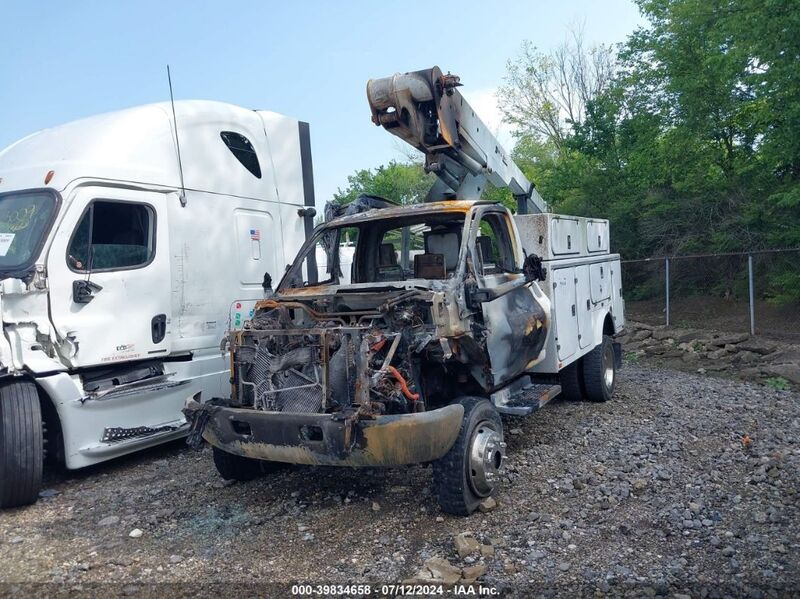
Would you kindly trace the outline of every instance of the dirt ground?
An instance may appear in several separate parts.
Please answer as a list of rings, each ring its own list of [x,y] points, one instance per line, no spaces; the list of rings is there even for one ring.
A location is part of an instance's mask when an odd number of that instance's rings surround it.
[[[530,418],[506,420],[509,457],[497,508],[464,519],[441,514],[430,491],[430,469],[419,466],[389,470],[359,470],[295,467],[249,483],[228,483],[217,477],[208,448],[197,452],[175,443],[75,473],[50,474],[41,500],[35,505],[0,513],[0,560],[4,593],[25,596],[73,589],[97,595],[191,595],[213,583],[221,596],[244,596],[231,584],[248,584],[244,594],[278,595],[267,583],[296,581],[316,584],[397,583],[414,575],[426,560],[438,555],[458,568],[479,565],[486,570],[478,581],[483,587],[506,596],[715,596],[790,597],[800,592],[800,394],[749,383],[667,370],[643,363],[622,369],[615,398],[606,404],[554,402]],[[468,531],[484,546],[480,553],[459,557],[453,537]]]

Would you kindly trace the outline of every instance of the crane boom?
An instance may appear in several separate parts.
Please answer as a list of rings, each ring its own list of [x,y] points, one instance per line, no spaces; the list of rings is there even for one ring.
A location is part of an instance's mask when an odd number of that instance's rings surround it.
[[[444,199],[479,199],[488,183],[500,188],[508,188],[517,200],[519,213],[547,212],[546,203],[501,145],[495,136],[479,117],[457,89],[461,85],[459,77],[451,74],[443,74],[439,66],[431,68],[368,81],[367,94],[374,123],[402,139],[425,155],[425,171],[434,173],[438,179],[428,194],[426,201],[436,201]]]

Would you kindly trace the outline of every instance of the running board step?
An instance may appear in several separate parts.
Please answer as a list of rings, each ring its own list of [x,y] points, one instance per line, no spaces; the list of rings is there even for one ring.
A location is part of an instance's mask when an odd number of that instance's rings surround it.
[[[500,413],[518,416],[524,416],[529,415],[543,406],[561,392],[561,385],[539,384],[531,384],[522,388],[515,392],[510,392],[506,390],[493,394],[491,399]]]
[[[138,446],[149,446],[186,436],[189,431],[189,424],[183,420],[156,427],[150,428],[155,432],[141,434],[110,441],[102,440],[98,443],[80,448],[79,452],[84,455],[92,457],[119,454],[121,449],[127,452]]]
[[[88,400],[102,401],[126,397],[135,394],[143,394],[186,385],[192,381],[190,379],[175,381],[168,380],[174,373],[170,373],[165,375],[143,379],[139,381],[117,385],[109,389],[99,392],[86,394],[88,395],[80,401],[83,403]]]

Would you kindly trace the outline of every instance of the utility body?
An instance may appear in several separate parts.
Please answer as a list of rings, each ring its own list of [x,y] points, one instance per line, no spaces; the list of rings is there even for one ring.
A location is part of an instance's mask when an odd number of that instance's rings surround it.
[[[247,479],[286,463],[368,466],[432,463],[436,495],[443,511],[467,515],[496,489],[505,451],[501,414],[528,415],[560,393],[599,402],[611,398],[620,348],[612,339],[625,325],[618,254],[610,254],[608,223],[604,220],[554,215],[458,91],[459,79],[436,68],[368,82],[367,90],[373,121],[425,153],[425,168],[439,177],[424,204],[399,206],[377,197],[362,196],[348,206],[333,206],[301,250],[272,295],[256,304],[254,316],[230,334],[233,384],[230,395],[202,404],[189,400],[185,411],[195,427],[189,441],[199,442],[201,435],[214,446],[214,460],[223,478]],[[519,203],[516,216],[502,205],[479,200],[488,183],[510,189]]]
[[[248,320],[270,277],[281,274],[312,228],[314,198],[308,125],[272,112],[255,111],[217,102],[183,101],[143,106],[89,118],[32,134],[0,152],[0,305],[3,326],[0,349],[0,506],[12,506],[36,500],[45,453],[73,470],[187,434],[188,425],[180,410],[188,394],[203,402],[229,389],[229,359],[219,348],[228,330]]]

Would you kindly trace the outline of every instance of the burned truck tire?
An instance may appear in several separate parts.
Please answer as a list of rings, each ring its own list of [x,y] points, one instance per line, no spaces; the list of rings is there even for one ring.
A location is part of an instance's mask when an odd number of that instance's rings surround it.
[[[44,453],[41,409],[36,386],[28,381],[5,382],[0,387],[0,509],[30,504],[36,502],[41,487]]]
[[[562,369],[559,373],[559,381],[561,388],[561,393],[564,398],[570,401],[580,401],[586,398],[583,390],[582,371],[581,365],[582,359],[579,359]]]
[[[223,479],[241,481],[250,481],[262,475],[284,467],[286,465],[280,463],[260,460],[244,457],[229,453],[215,447],[213,449],[213,461],[218,472]]]
[[[583,363],[582,367],[584,388],[587,399],[594,402],[604,402],[611,399],[616,381],[616,367],[612,340],[609,336],[604,335],[600,344],[582,358]]]
[[[481,500],[493,493],[497,485],[505,451],[502,423],[499,413],[487,399],[476,397],[464,397],[460,401],[465,411],[459,435],[448,453],[433,463],[433,484],[439,507],[446,513],[464,516],[471,514],[477,509]]]

